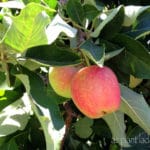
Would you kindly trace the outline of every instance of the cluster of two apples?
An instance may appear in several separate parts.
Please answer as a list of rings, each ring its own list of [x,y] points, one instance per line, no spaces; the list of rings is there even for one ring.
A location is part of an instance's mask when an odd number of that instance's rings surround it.
[[[100,67],[96,65],[95,65],[90,66],[81,68],[73,66],[55,67],[51,67],[49,73],[49,80],[52,87],[57,94],[63,96],[63,97],[72,98],[73,101],[77,108],[85,115],[90,118],[99,118],[108,113],[111,113],[115,111],[119,108],[120,104],[120,89],[118,81],[116,76],[114,72],[108,67],[104,66],[105,67]]]

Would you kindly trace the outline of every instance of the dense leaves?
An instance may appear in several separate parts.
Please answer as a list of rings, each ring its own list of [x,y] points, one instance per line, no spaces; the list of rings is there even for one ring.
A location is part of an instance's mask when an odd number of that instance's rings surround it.
[[[125,35],[117,35],[113,40],[121,45],[125,47],[125,51],[126,52],[122,53],[121,57],[119,56],[122,61],[121,62],[121,63],[124,68],[120,68],[127,72],[134,75],[135,76],[141,78],[149,79],[150,77],[150,55],[148,54],[148,50],[139,42],[133,39],[132,38]]]

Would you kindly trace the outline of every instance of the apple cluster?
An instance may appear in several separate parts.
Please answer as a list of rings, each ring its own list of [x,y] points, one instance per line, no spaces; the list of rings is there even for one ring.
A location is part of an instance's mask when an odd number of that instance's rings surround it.
[[[119,83],[115,74],[110,68],[105,66],[101,67],[100,67],[96,65],[95,65],[90,66],[81,68],[72,66],[56,67],[50,67],[49,74],[49,80],[52,87],[57,94],[64,97],[68,98],[72,98],[73,101],[76,106],[82,113],[88,117],[93,119],[102,117],[103,116],[108,113],[111,113],[115,111],[119,108],[121,100],[120,99],[120,90]]]

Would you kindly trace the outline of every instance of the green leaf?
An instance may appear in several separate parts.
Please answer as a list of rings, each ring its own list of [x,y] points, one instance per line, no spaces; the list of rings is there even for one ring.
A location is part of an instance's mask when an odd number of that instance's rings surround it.
[[[80,144],[80,141],[79,141],[75,139],[71,136],[69,136],[69,141],[68,145],[70,146],[66,146],[70,148],[68,149],[76,150]]]
[[[26,5],[33,2],[36,3],[41,3],[41,0],[22,0]]]
[[[0,90],[2,85],[5,81],[6,79],[5,73],[0,71]]]
[[[117,141],[120,145],[124,147],[128,147],[129,145],[127,140],[126,139],[125,131],[126,127],[124,121],[124,114],[118,111],[119,112],[115,112],[110,114],[105,115],[103,118],[105,120],[109,127],[112,133],[112,136],[114,137],[112,137],[114,141]]]
[[[0,148],[2,150],[19,150],[19,149],[15,140],[16,139],[12,139],[10,140],[1,147]]]
[[[33,71],[41,67],[41,64],[38,63],[33,60],[29,59],[25,59],[27,60],[20,61],[20,64],[24,66],[24,67],[29,69],[29,70]]]
[[[57,5],[58,1],[56,0],[44,0],[44,1],[51,9],[52,7],[54,10]]]
[[[89,118],[85,117],[80,119],[75,123],[75,133],[81,138],[88,138],[92,133],[92,128],[91,128],[93,124],[93,120]]]
[[[141,78],[150,79],[150,56],[147,49],[139,42],[130,37],[126,35],[120,34],[118,34],[113,40],[113,42],[117,43],[121,46],[126,48],[125,49],[124,53],[123,53],[117,57],[116,56],[116,61],[119,62],[118,67],[122,70],[129,74],[131,74],[135,76],[136,77]]]
[[[99,10],[100,11],[102,11],[104,7],[104,6],[103,2],[102,2],[98,0],[84,0],[84,4],[87,5],[85,4],[93,6]]]
[[[103,138],[112,139],[112,134],[110,129],[106,122],[101,118],[99,119],[94,120],[94,123],[92,127],[94,134],[95,134]]]
[[[105,50],[104,46],[100,46],[96,45],[92,42],[89,40],[88,40],[84,42],[80,47],[83,52],[84,53],[94,62],[98,65],[100,66],[103,65],[104,61]]]
[[[27,91],[32,97],[36,102],[39,106],[46,108],[50,111],[51,117],[52,120],[55,128],[57,129],[61,128],[64,124],[62,117],[60,114],[60,111],[56,100],[51,98],[50,95],[47,94],[46,88],[43,81],[42,80],[37,74],[33,72],[26,69],[27,68],[20,67],[21,70],[19,71],[15,70],[15,67],[12,71],[13,74],[21,80],[25,87]]]
[[[7,34],[7,33],[9,30],[12,23],[11,19],[3,14],[2,15],[2,23],[0,23],[0,42],[1,44],[4,40]],[[2,46],[1,47],[2,49]]]
[[[6,136],[15,132],[18,130],[23,130],[26,126],[28,122],[30,115],[31,111],[31,107],[30,106],[28,102],[27,104],[27,99],[25,99],[25,95],[24,97],[21,98],[23,99],[18,100],[12,104],[11,104],[3,109],[0,113],[0,137]]]
[[[21,94],[20,91],[10,90],[1,90],[0,88],[0,111],[5,107],[13,102],[18,99],[22,96],[22,92]]]
[[[100,35],[104,38],[107,39],[109,39],[113,37],[113,35],[114,37],[116,33],[120,31],[122,25],[124,14],[124,8],[123,6],[119,6],[118,8],[113,9],[113,10],[108,16],[105,14],[107,17],[106,19],[101,22],[95,30],[95,31],[91,33],[91,36],[96,38],[97,37]]]
[[[22,52],[26,50],[27,48],[39,45],[47,44],[48,42],[47,35],[46,37],[45,29],[49,22],[50,22],[49,17],[44,11],[44,9],[42,5],[34,3],[30,3],[23,9],[22,10],[19,16],[13,17],[12,18],[12,24],[9,30],[5,39],[5,43],[12,47],[13,48],[17,51]]]
[[[54,149],[59,150],[60,148],[61,143],[60,145],[60,143],[65,133],[64,134],[65,130],[65,126],[60,127],[62,128],[56,129],[51,119],[49,112],[44,108],[39,107],[41,112],[38,111],[37,106],[33,103],[32,102],[32,107],[39,121],[44,132],[44,134],[46,142],[46,149],[49,150],[56,150]],[[42,115],[41,113],[42,111]],[[59,120],[58,121],[59,123]]]
[[[70,51],[72,50],[68,48],[57,47],[59,46],[53,45],[44,45],[46,46],[41,46],[35,47],[28,49],[27,53],[26,54],[26,58],[29,58],[35,60],[37,62],[48,65],[57,66],[67,65],[76,64],[80,63],[81,61],[80,57],[76,54]]]
[[[46,143],[47,149],[59,149],[60,143],[61,140],[64,134],[65,129],[64,128],[64,122],[62,117],[60,113],[59,107],[57,103],[57,97],[51,96],[51,94],[49,94],[41,78],[35,73],[24,68],[20,66],[21,67],[17,69],[22,69],[20,70],[12,70],[12,73],[22,81],[29,95],[31,95],[31,98],[28,97],[27,99],[31,99],[31,103],[33,110],[41,124],[42,128],[44,132]]]
[[[17,145],[17,144],[13,138],[12,140],[11,140],[7,143],[8,145],[8,149],[11,150],[19,150],[18,146]]]
[[[133,27],[131,31],[130,31],[126,33],[136,39],[138,39],[145,36],[150,34],[150,7],[148,6],[146,7],[142,7],[141,9],[142,13],[140,13],[140,14],[137,18],[135,24],[134,22]]]
[[[65,33],[68,37],[73,38],[76,36],[77,30],[69,25],[57,14],[52,21],[48,27],[47,26],[46,32],[48,40],[48,44],[50,44],[54,42],[60,34],[61,33]]]
[[[111,52],[107,52],[105,55],[105,61],[106,61],[116,56],[121,53],[124,49],[125,48],[120,48],[122,49],[115,50]]]
[[[89,21],[91,21],[96,17],[97,17],[100,12],[98,11],[96,7],[92,6],[92,5],[87,4],[83,6],[83,7],[85,13],[85,17],[89,19]]]
[[[121,86],[121,95],[122,95],[121,97],[122,101],[121,105],[120,110],[121,111],[125,113],[136,123],[142,128],[149,134],[150,134],[150,108],[146,102],[143,96],[142,95],[137,93],[122,85]]]
[[[83,24],[84,16],[85,18],[84,10],[80,2],[78,1],[80,0],[69,0],[67,3],[67,13],[71,19],[77,23],[82,25]]]

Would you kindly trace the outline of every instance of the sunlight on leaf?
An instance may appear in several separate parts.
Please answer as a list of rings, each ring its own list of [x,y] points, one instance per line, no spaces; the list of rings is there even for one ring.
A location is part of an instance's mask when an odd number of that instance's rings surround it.
[[[46,108],[43,107],[39,105],[38,106],[40,108],[41,112],[38,111],[37,107],[34,103],[32,103],[32,107],[36,115],[40,122],[44,132],[46,143],[47,150],[48,149],[60,149],[60,143],[65,133],[65,126],[63,126],[60,128],[56,130],[51,119],[50,111]],[[42,115],[41,113],[42,111]]]
[[[22,99],[18,100],[4,108],[0,113],[0,137],[6,136],[15,132],[18,130],[23,130],[26,126],[28,122],[31,112],[31,108],[30,103],[27,103],[27,100],[25,94],[22,98]],[[23,98],[26,102],[25,103],[23,102]]]
[[[5,39],[5,43],[9,45],[15,49],[16,50],[22,52],[26,50],[27,48],[38,45],[47,44],[47,37],[45,33],[45,29],[48,24],[50,21],[49,17],[46,13],[41,5],[35,3],[31,3],[28,5],[23,9],[22,10],[19,16],[13,17],[12,18],[12,24],[9,30]]]
[[[75,37],[75,36],[77,32],[77,30],[69,25],[64,21],[63,21],[59,15],[57,14],[46,30],[46,32],[48,39],[48,44],[52,44],[50,43],[54,42],[61,32],[65,33],[67,36],[71,38]]]
[[[135,22],[138,16],[139,15],[143,12],[149,8],[150,8],[150,6],[140,6],[128,5],[130,6],[126,6],[125,9],[125,15],[124,19],[123,26],[128,26],[126,27],[133,25]]]
[[[0,2],[0,7],[9,8],[23,9],[25,6],[23,2],[21,1],[10,1],[6,2]]]

